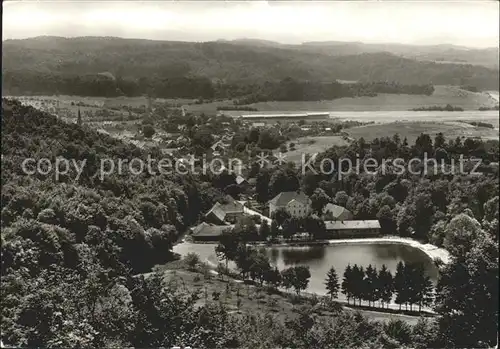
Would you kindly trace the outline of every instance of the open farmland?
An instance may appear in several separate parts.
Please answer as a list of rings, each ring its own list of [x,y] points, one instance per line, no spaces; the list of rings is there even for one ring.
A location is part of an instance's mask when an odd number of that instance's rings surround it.
[[[415,108],[432,106],[436,105],[443,106],[447,104],[463,108],[465,110],[477,110],[481,107],[493,107],[499,103],[487,93],[476,93],[461,89],[455,86],[435,86],[435,91],[431,96],[421,95],[389,94],[380,94],[374,97],[369,97],[341,98],[333,100],[317,101],[281,101],[261,102],[248,105],[259,110],[253,113],[271,112],[276,113],[308,111],[327,111],[331,112],[340,111],[407,111]],[[185,106],[187,111],[198,112],[215,112],[218,106],[229,106],[233,105],[232,101],[223,101]],[[223,112],[232,115],[250,114],[253,112],[239,111]]]
[[[494,129],[483,127],[478,127],[462,122],[391,122],[393,123],[375,124],[354,127],[346,130],[350,137],[357,139],[363,137],[367,142],[376,138],[385,137],[389,135],[399,134],[401,138],[406,137],[411,145],[421,133],[426,133],[434,137],[437,133],[442,132],[447,139],[453,139],[457,137],[480,137],[484,139],[499,139],[499,134],[498,129]]]

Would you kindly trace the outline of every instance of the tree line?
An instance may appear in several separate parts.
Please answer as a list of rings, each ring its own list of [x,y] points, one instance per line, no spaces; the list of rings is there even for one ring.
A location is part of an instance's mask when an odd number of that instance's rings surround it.
[[[122,96],[133,97],[145,95],[150,95],[156,98],[181,98],[196,99],[200,103],[217,100],[230,99],[234,101],[235,106],[268,101],[315,101],[360,96],[375,96],[379,93],[432,95],[434,89],[433,85],[406,85],[393,82],[380,82],[343,84],[335,81],[329,83],[305,81],[299,79],[287,78],[280,81],[267,81],[260,83],[229,83],[215,82],[203,76],[142,77],[138,78],[111,76],[103,74],[69,75],[41,72],[25,72],[21,74],[7,70],[2,76],[2,80],[8,94],[13,95],[70,95],[100,97],[115,97]],[[229,110],[222,106],[222,110]]]
[[[388,307],[395,295],[394,303],[399,304],[399,311],[402,305],[413,310],[413,305],[418,305],[420,311],[422,307],[430,307],[433,303],[433,285],[429,276],[425,274],[424,266],[420,263],[406,263],[399,261],[394,277],[384,263],[380,270],[370,264],[365,268],[356,264],[347,266],[344,272],[342,282],[340,282],[337,273],[333,267],[328,271],[325,283],[328,295],[332,298],[337,298],[340,290],[346,296],[348,303],[352,300],[355,306],[357,299],[360,306],[362,301],[368,302],[369,306],[374,306],[378,301],[381,308]]]

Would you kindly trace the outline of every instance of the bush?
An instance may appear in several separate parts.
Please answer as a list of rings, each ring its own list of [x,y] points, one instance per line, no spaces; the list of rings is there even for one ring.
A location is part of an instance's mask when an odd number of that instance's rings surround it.
[[[155,134],[155,130],[153,126],[149,124],[145,124],[142,129],[142,134],[143,132],[144,137],[149,138],[150,138]]]
[[[184,260],[190,270],[195,270],[197,265],[200,263],[200,259],[198,255],[198,254],[190,252],[184,258]]]

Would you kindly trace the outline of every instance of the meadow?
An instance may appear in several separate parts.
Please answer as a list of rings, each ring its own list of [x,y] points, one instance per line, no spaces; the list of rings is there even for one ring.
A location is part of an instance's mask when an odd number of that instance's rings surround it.
[[[324,151],[333,146],[337,145],[340,146],[349,144],[342,136],[336,135],[332,136],[320,136],[302,137],[291,141],[287,143],[288,148],[292,143],[295,145],[294,150],[290,150],[285,153],[285,160],[293,162],[299,164],[302,162],[302,154],[311,154],[320,153]]]
[[[433,137],[440,132],[444,134],[447,139],[454,139],[457,137],[480,137],[484,139],[499,139],[499,134],[498,129],[494,129],[483,127],[478,127],[462,122],[391,122],[393,123],[373,124],[355,127],[346,130],[350,137],[357,139],[363,137],[366,141],[370,141],[376,138],[386,137],[397,133],[402,138],[407,137],[408,143],[413,144],[417,137],[422,133],[426,133]]]
[[[276,113],[296,111],[328,111],[332,112],[339,111],[407,111],[414,108],[438,105],[443,107],[447,104],[463,108],[465,110],[478,110],[479,107],[492,107],[499,103],[486,93],[477,93],[464,90],[454,86],[435,86],[435,92],[430,96],[422,95],[384,94],[380,94],[374,97],[367,97],[343,98],[332,100],[319,101],[263,102],[251,104],[248,106],[255,108],[260,112],[264,111]],[[232,101],[224,101],[201,104],[193,104],[185,107],[187,111],[196,112],[216,112],[218,106],[228,106],[232,105]],[[250,114],[253,112],[234,111],[236,112],[224,112],[233,115]]]

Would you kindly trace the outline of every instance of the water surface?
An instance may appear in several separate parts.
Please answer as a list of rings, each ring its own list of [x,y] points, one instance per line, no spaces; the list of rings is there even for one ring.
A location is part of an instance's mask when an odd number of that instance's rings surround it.
[[[437,283],[438,271],[432,260],[423,252],[413,247],[401,244],[376,243],[372,244],[349,243],[344,244],[321,246],[307,246],[265,247],[261,248],[269,255],[272,264],[281,269],[294,265],[305,265],[310,267],[311,277],[307,291],[325,295],[324,281],[328,270],[333,266],[336,270],[340,280],[347,265],[357,264],[366,268],[370,264],[380,269],[384,263],[394,275],[399,261],[408,262],[418,262],[423,263],[426,272],[431,278],[433,282]],[[190,252],[196,252],[202,260],[207,260],[212,263],[219,263],[215,254],[215,244],[201,244],[184,243],[174,246],[174,252],[184,255]]]

